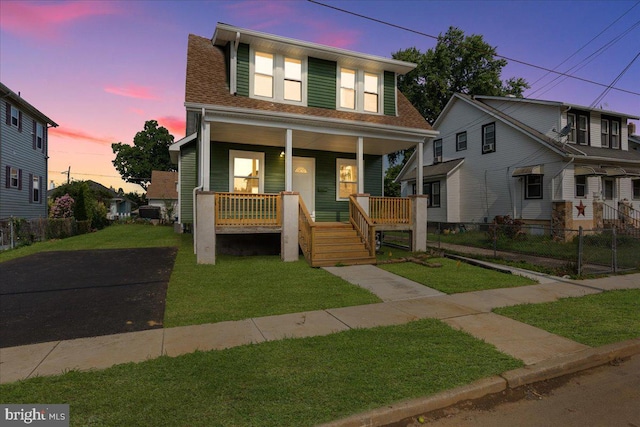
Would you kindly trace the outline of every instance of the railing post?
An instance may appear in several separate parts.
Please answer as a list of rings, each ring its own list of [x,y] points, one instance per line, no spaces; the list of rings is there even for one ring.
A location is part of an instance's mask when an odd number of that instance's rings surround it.
[[[617,257],[617,236],[616,227],[613,227],[612,232],[612,240],[611,244],[612,248],[612,264],[613,272],[616,273],[618,272]]]
[[[424,195],[410,195],[411,203],[412,221],[411,228],[411,250],[415,252],[420,251],[426,251],[427,231],[427,216],[428,196]]]
[[[215,193],[206,191],[198,191],[196,194],[196,210],[197,226],[195,230],[196,236],[196,255],[198,264],[215,264],[216,258],[216,243],[215,220]]]
[[[299,193],[295,192],[280,192],[282,212],[281,218],[282,222],[281,233],[281,259],[286,262],[298,261],[299,229]]]

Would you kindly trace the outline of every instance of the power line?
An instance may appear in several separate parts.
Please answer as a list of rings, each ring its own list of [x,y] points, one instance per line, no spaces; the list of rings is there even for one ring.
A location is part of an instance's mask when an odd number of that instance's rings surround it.
[[[598,103],[603,100],[605,96],[609,93],[615,83],[617,83],[620,79],[628,70],[631,66],[640,56],[640,51],[636,55],[631,61],[611,83],[608,88],[603,91],[594,101],[589,107],[594,108]]]
[[[308,2],[344,13],[361,18],[406,31],[437,40],[439,37],[422,32],[416,30],[364,15],[323,3],[316,0],[307,0]],[[609,85],[584,78],[568,74],[520,60],[497,54],[494,54],[495,57],[505,59],[509,61],[534,68],[551,73],[581,81],[603,87],[608,88]],[[640,93],[625,89],[611,87],[612,90],[616,90],[622,92],[640,96]]]

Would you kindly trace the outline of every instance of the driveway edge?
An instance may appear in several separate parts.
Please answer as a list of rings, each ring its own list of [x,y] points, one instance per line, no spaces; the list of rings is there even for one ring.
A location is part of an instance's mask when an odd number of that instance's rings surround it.
[[[525,385],[567,375],[586,370],[609,363],[617,359],[625,359],[640,353],[640,337],[629,340],[584,350],[568,355],[546,360],[536,364],[505,372],[497,376],[482,379],[470,384],[441,392],[431,396],[399,402],[383,407],[324,424],[318,427],[367,427],[382,426],[451,406],[463,401],[477,399],[492,394],[499,393],[509,388],[513,389]]]

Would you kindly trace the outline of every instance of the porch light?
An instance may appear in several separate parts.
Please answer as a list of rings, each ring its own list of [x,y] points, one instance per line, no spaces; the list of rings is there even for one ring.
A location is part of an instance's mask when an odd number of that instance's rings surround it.
[[[285,156],[285,151],[281,151],[280,156],[280,158],[284,158]]]

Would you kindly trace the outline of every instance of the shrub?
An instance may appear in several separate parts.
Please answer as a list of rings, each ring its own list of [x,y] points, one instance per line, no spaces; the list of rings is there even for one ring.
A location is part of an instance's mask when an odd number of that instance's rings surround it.
[[[75,201],[68,193],[60,197],[56,198],[52,206],[49,214],[51,218],[71,218],[73,215]]]
[[[526,234],[522,229],[524,222],[520,220],[514,219],[507,215],[503,216],[497,215],[494,219],[487,232],[490,240],[494,240],[503,236],[511,240],[522,239],[526,238]]]

